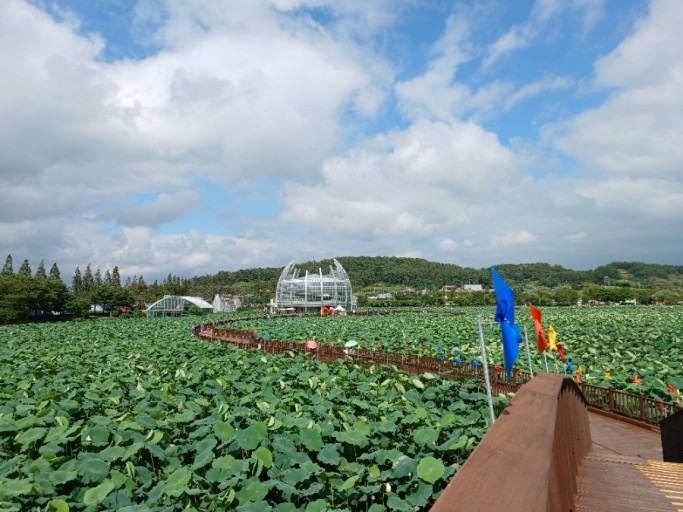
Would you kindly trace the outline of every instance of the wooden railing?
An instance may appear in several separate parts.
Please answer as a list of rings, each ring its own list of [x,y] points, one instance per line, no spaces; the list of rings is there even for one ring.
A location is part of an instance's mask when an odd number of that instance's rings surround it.
[[[681,410],[681,405],[674,403],[666,402],[640,394],[636,394],[609,388],[580,383],[579,386],[591,407],[597,410],[632,419],[648,425],[658,426],[663,419]]]
[[[585,399],[576,384],[571,380],[560,375],[546,373],[537,376],[519,389],[511,404],[507,407],[448,485],[432,508],[432,512],[506,510],[511,511],[544,512],[573,510],[578,466],[591,447],[591,438]]]
[[[286,340],[264,340],[257,338],[255,330],[232,329],[223,324],[195,325],[194,334],[205,341],[226,343],[274,354],[286,351],[303,352],[321,361],[333,362],[339,360],[362,361],[370,363],[394,366],[399,369],[411,374],[435,373],[446,379],[467,378],[483,379],[483,366],[464,362],[458,364],[450,359],[412,354],[404,354],[382,350],[372,346],[358,346],[351,348],[335,345],[321,344],[315,349],[306,348],[303,343]],[[663,419],[683,409],[678,404],[614,389],[582,383],[578,384],[589,406],[594,409],[657,428]],[[505,374],[499,366],[490,366],[489,371],[492,393],[514,393],[523,385],[531,380],[531,373],[515,368],[509,381]]]

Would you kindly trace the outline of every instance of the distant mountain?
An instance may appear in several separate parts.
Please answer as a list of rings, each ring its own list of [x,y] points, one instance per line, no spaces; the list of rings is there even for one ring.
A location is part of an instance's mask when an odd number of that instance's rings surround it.
[[[590,270],[578,271],[541,262],[522,264],[500,264],[494,265],[508,283],[514,286],[541,286],[551,288],[564,285],[579,288],[591,283],[604,286],[617,286],[647,288],[652,287],[662,288],[683,286],[683,266],[652,264],[637,262],[615,262]],[[485,287],[491,287],[490,269],[486,268],[479,269],[463,267],[453,264],[433,262],[418,258],[392,257],[345,256],[336,258],[345,268],[355,290],[375,285],[383,285],[433,289],[448,285],[481,284]],[[209,297],[209,290],[274,290],[283,267],[277,267],[244,269],[235,271],[221,271],[214,275],[196,277],[186,280],[189,288]],[[332,260],[296,262],[301,271],[328,273]]]

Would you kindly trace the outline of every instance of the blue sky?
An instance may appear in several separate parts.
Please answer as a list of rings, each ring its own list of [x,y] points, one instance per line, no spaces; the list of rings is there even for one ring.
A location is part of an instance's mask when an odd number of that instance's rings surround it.
[[[193,0],[6,0],[0,4],[0,113],[7,121],[0,130],[0,252],[32,264],[57,262],[65,276],[89,264],[151,279],[171,273],[187,277],[248,267],[283,266],[290,261],[354,255],[409,256],[479,268],[501,263],[547,262],[581,270],[619,260],[682,264],[683,164],[683,5],[677,0],[538,0],[534,1],[472,0],[449,2],[434,0]]]

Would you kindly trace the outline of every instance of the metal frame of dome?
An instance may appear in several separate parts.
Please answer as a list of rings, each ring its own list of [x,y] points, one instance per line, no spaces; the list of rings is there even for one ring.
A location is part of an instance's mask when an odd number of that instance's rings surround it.
[[[334,307],[341,306],[348,310],[355,309],[356,300],[352,293],[351,283],[345,270],[338,260],[333,259],[333,265],[330,265],[330,273],[323,275],[321,268],[318,273],[310,273],[306,271],[303,277],[293,260],[285,266],[277,283],[275,300],[273,306],[277,309],[293,308],[298,311],[319,311],[323,306]]]
[[[182,316],[188,314],[188,310],[194,305],[200,308],[205,312],[213,312],[213,305],[198,297],[169,295],[165,295],[164,297],[148,307],[146,311],[148,316]]]

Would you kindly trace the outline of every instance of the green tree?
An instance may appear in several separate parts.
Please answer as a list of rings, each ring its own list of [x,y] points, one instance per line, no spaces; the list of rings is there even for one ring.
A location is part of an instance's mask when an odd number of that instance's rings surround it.
[[[66,308],[69,312],[78,317],[84,317],[90,315],[90,308],[91,304],[89,298],[83,295],[74,295],[72,294],[66,304]]]
[[[121,287],[121,278],[118,266],[114,266],[114,267],[111,274],[112,284],[113,286],[117,287]]]
[[[152,301],[156,298],[153,294],[154,292],[149,289],[142,275],[138,277],[134,276],[130,283],[126,288],[130,290],[134,298],[134,302],[138,308],[144,307],[145,303]]]
[[[5,320],[15,320],[29,317],[31,309],[35,308],[37,300],[34,287],[32,287],[34,280],[31,276],[19,275],[6,275],[0,278],[0,319]]]
[[[61,276],[60,271],[56,263],[53,263],[49,273],[49,279],[57,280],[61,281]]]
[[[22,263],[19,269],[18,274],[18,275],[31,277],[32,273],[31,268],[27,259],[25,259]]]
[[[44,312],[55,311],[60,311],[64,309],[68,300],[69,296],[68,290],[61,280],[51,279],[36,279],[34,281],[36,302],[34,307]]]
[[[94,289],[101,287],[105,284],[102,275],[100,267],[98,266],[95,272],[93,277],[94,281]]]
[[[76,267],[74,275],[72,281],[72,292],[76,295],[81,294],[84,290],[83,280],[80,269],[79,267]]]
[[[665,304],[669,305],[678,303],[683,301],[683,291],[679,289],[667,289],[663,290],[659,290],[654,294],[656,301]]]
[[[92,271],[91,265],[92,264],[88,263],[85,270],[83,274],[82,285],[82,291],[88,294],[94,291],[96,287],[95,284],[95,280]]]
[[[192,305],[188,310],[188,314],[191,315],[200,316],[204,314],[204,312],[201,308],[196,305]]]
[[[599,300],[600,294],[600,286],[594,283],[589,283],[585,285],[581,291],[581,297],[585,302],[592,300]]]
[[[41,260],[36,270],[34,277],[35,279],[40,280],[47,279],[47,275],[44,263],[44,260]]]
[[[576,303],[579,297],[579,293],[570,286],[567,285],[558,287],[554,290],[553,297],[556,302],[560,305],[568,306]]]
[[[161,298],[163,294],[162,289],[157,280],[155,280],[149,287],[148,291],[148,295],[151,299],[152,300],[156,300]]]
[[[14,274],[13,269],[13,262],[11,254],[8,254],[4,265],[2,271],[0,275],[5,276]]]
[[[134,299],[130,291],[124,288],[113,286],[101,286],[92,294],[92,301],[96,304],[101,305],[104,311],[110,311],[117,308],[133,305]]]

